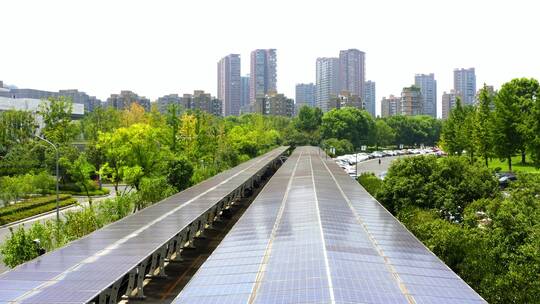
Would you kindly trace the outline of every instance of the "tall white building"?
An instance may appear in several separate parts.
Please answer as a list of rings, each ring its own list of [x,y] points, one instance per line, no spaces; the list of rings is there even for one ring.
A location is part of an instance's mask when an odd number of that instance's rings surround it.
[[[323,57],[321,58],[317,58],[316,65],[316,105],[324,112],[328,111],[330,108],[329,104],[333,98],[337,97],[339,90],[338,73],[339,75],[339,59],[332,57]]]
[[[476,91],[476,82],[475,69],[473,68],[465,69],[454,69],[454,90],[457,95],[461,98],[463,105],[470,105],[474,104]]]
[[[276,49],[257,49],[251,52],[250,81],[250,102],[254,102],[257,97],[263,97],[267,94],[277,92],[277,64]]]
[[[339,59],[339,93],[344,92],[348,92],[353,95],[364,97],[365,73],[365,53],[357,49],[340,50]]]
[[[376,117],[376,85],[374,81],[369,80],[367,81],[366,81],[364,86],[365,91],[363,99],[365,109],[370,113],[372,117]]]
[[[422,96],[423,104],[422,114],[431,116],[435,118],[437,117],[437,83],[432,72],[429,74],[415,74],[415,86],[420,88]]]
[[[222,103],[222,116],[239,115],[240,113],[241,85],[241,78],[240,74],[241,66],[240,56],[237,54],[231,54],[222,58],[218,63],[218,98]]]

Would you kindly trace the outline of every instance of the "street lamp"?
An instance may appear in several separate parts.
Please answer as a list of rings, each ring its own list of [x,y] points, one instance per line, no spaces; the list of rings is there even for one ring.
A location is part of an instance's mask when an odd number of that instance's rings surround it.
[[[59,152],[57,146],[48,140],[38,135],[35,135],[35,137],[45,142],[54,148],[55,152],[56,164],[56,219],[58,225],[60,219],[59,218]]]

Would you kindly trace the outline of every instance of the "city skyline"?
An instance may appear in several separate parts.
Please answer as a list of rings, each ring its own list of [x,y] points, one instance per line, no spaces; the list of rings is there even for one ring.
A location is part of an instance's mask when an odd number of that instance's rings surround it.
[[[366,53],[366,78],[377,82],[377,104],[384,96],[399,95],[402,88],[411,84],[411,77],[416,74],[435,74],[439,92],[450,91],[453,87],[453,69],[476,67],[477,89],[484,83],[499,88],[501,84],[515,77],[540,77],[540,64],[536,54],[540,53],[539,43],[528,42],[522,49],[515,45],[523,45],[534,32],[535,24],[534,8],[538,5],[531,1],[517,1],[511,7],[500,1],[484,1],[472,2],[460,1],[433,3],[418,1],[374,3],[348,3],[345,11],[339,3],[324,6],[319,2],[298,1],[293,3],[278,1],[267,7],[268,14],[296,19],[309,5],[310,13],[295,23],[296,31],[290,31],[290,25],[258,22],[254,9],[257,5],[248,6],[243,2],[227,3],[213,2],[209,4],[168,2],[150,6],[138,3],[95,1],[91,3],[72,3],[68,1],[30,2],[7,1],[2,4],[2,10],[7,12],[0,21],[0,27],[6,29],[9,34],[10,43],[1,49],[2,67],[0,77],[7,84],[14,84],[20,87],[54,91],[62,89],[78,89],[105,101],[114,91],[130,90],[154,100],[166,94],[188,92],[203,89],[217,97],[215,63],[226,54],[237,53],[243,60],[241,75],[249,74],[249,54],[255,48],[276,48],[279,54],[278,84],[277,91],[290,97],[295,96],[295,84],[315,82],[314,63],[317,57],[335,56],[341,50],[356,48]],[[219,31],[229,31],[240,26],[246,31],[239,35],[216,35],[216,27],[208,25],[193,27],[197,18],[195,14],[184,14],[182,19],[175,18],[178,12],[204,12],[220,21],[227,17],[228,22],[220,22]],[[420,27],[424,28],[431,40],[401,48],[395,48],[408,43],[412,34]],[[339,15],[342,22],[334,24],[320,24],[319,20],[330,14]],[[343,28],[371,29],[352,36]],[[206,37],[204,42],[186,45],[185,41],[194,41],[201,37]],[[437,97],[439,118],[441,114],[441,93]],[[396,22],[407,11],[407,22]],[[111,48],[106,46],[124,43],[128,46]],[[455,22],[456,16],[472,22]],[[128,47],[129,41],[137,41],[137,47]],[[324,36],[333,38],[331,43],[319,38]],[[171,37],[180,38],[165,47]],[[356,11],[363,10],[362,18],[358,18]],[[458,42],[454,43],[456,33],[460,33]],[[54,37],[63,37],[60,45]],[[505,43],[492,44],[504,38]],[[79,12],[86,11],[82,18]]]

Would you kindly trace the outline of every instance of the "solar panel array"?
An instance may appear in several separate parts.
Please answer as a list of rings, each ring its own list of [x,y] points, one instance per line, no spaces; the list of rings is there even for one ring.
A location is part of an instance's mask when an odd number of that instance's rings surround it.
[[[355,181],[319,150],[313,147],[302,147],[295,150],[286,163],[279,169],[240,219],[175,300],[174,303],[415,303],[486,303],[483,299],[432,253]]]
[[[288,149],[281,147],[229,170],[128,217],[107,226],[62,248],[44,255],[1,275],[0,276],[0,303],[38,303],[42,304],[53,303],[87,303],[104,291],[112,284],[122,278],[140,263],[151,255],[211,208],[277,159]]]

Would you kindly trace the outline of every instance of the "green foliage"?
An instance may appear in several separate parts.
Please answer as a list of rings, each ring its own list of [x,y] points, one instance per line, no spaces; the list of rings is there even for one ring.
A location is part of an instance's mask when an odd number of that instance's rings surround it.
[[[10,267],[14,267],[24,262],[32,259],[38,256],[38,247],[34,244],[32,236],[22,227],[14,231],[11,227],[10,230],[11,236],[7,239],[5,243],[0,247],[0,253],[3,257],[3,262],[6,266]]]
[[[129,193],[124,195],[115,197],[114,199],[107,199],[97,205],[97,209],[100,216],[102,222],[105,223],[114,222],[127,216],[133,211],[138,203],[139,198],[138,194],[134,193]]]
[[[444,149],[446,151],[451,155],[455,155],[456,154],[461,156],[464,150],[466,151],[471,158],[471,162],[474,161],[474,153],[476,148],[474,140],[475,120],[475,109],[471,106],[462,106],[460,99],[457,97],[455,108],[450,112],[450,116],[444,124],[441,136],[441,142]]]
[[[339,140],[335,138],[329,138],[331,139],[327,139],[322,142],[322,146],[327,150],[327,153],[333,157],[354,152],[354,148],[352,144],[348,140],[344,139]],[[330,153],[330,148],[335,148],[335,154]]]
[[[48,194],[50,189],[54,188],[56,183],[55,178],[46,172],[42,171],[32,177],[32,187],[42,195],[44,195]]]
[[[484,83],[484,87],[480,91],[478,104],[474,119],[474,127],[473,131],[475,148],[480,156],[484,159],[486,166],[489,166],[489,159],[493,154],[493,149],[494,145],[493,138],[493,134],[494,130],[493,125],[493,114],[491,108],[493,101],[493,95],[489,93],[486,85]]]
[[[522,162],[525,163],[526,148],[530,148],[535,155],[537,153],[534,148],[540,139],[540,134],[537,129],[538,123],[537,119],[538,98],[540,98],[540,84],[534,79],[530,79],[523,78],[519,79],[515,79],[503,85],[495,98],[495,108],[494,123],[496,131],[494,133],[495,151],[496,155],[502,159],[507,159],[510,172],[512,169],[511,157],[517,153],[522,154]]]
[[[375,122],[375,143],[377,147],[382,146],[387,146],[392,144],[396,141],[395,140],[396,135],[393,129],[387,124],[385,120],[381,119],[377,119]]]
[[[370,139],[370,133],[373,133],[375,126],[374,122],[369,113],[350,107],[345,107],[347,108],[334,109],[324,114],[322,119],[321,130],[322,137],[326,139],[332,138],[345,139],[352,143],[354,147],[358,147],[364,144],[367,144]]]
[[[398,115],[385,118],[385,122],[391,127],[394,133],[394,139],[396,146],[401,144],[412,147],[422,144],[432,146],[438,142],[441,129],[441,122],[429,116],[410,116]]]
[[[498,185],[497,181],[488,169],[476,163],[471,165],[462,157],[450,157],[439,159],[434,156],[418,156],[414,157],[399,159],[391,166],[385,179],[383,186],[377,196],[381,203],[387,207],[392,213],[397,213],[401,210],[415,207],[438,210],[444,218],[460,221],[463,209],[470,203],[477,199],[491,196],[497,193]]]
[[[167,182],[167,178],[163,177],[158,177],[154,178],[144,178],[142,179],[139,191],[137,193],[139,196],[139,204],[137,205],[137,209],[141,209],[151,204],[161,201],[161,200],[178,192],[176,189]]]
[[[94,166],[90,163],[88,161],[85,154],[81,153],[77,159],[73,163],[69,165],[68,169],[68,173],[75,182],[77,186],[78,186],[85,191],[91,205],[92,201],[90,193],[93,182],[91,179],[92,176],[96,171]]]
[[[298,131],[303,132],[313,132],[317,130],[321,126],[323,114],[320,108],[305,106],[305,105],[299,109],[298,115],[293,121],[294,126]]]
[[[193,175],[193,170],[194,172],[193,166],[187,159],[183,158],[179,158],[172,161],[169,166],[167,174],[167,182],[171,185],[177,189],[177,191],[181,191],[187,188],[191,185],[191,178]]]
[[[36,123],[34,115],[32,113],[24,111],[9,110],[0,112],[0,157],[5,155],[15,147],[31,140],[36,130]]]
[[[27,196],[32,193],[36,190],[34,186],[34,176],[30,174],[25,174],[11,177],[9,176],[0,177],[0,199],[6,203],[14,201],[16,202],[23,197]]]
[[[450,157],[438,160],[432,157],[416,157],[399,160],[393,164],[377,195],[382,202],[393,207],[400,221],[433,252],[455,271],[490,303],[536,303],[540,285],[538,278],[540,271],[540,202],[540,176],[536,174],[520,174],[517,181],[511,184],[506,195],[500,195],[495,182],[482,164],[471,164],[461,157]],[[462,212],[463,220],[458,222],[459,217],[451,218],[447,214],[460,214],[455,212],[443,212],[451,205],[465,207]],[[395,202],[389,203],[389,197]]]
[[[375,197],[380,189],[381,189],[383,182],[382,180],[377,177],[372,173],[363,172],[358,178],[358,181],[371,195]]]
[[[44,101],[40,105],[39,113],[43,117],[43,121],[45,125],[42,131],[43,135],[49,140],[57,144],[65,144],[74,139],[77,134],[78,129],[72,121],[71,118],[73,105],[72,104],[72,99],[64,97],[59,97],[57,98],[51,97]]]

